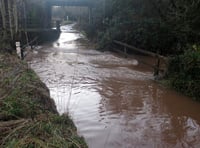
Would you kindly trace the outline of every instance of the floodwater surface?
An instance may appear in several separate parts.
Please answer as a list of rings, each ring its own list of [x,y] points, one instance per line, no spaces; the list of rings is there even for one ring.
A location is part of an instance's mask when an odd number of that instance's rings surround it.
[[[51,96],[55,101],[59,114],[68,113],[76,124],[79,135],[84,137],[87,143],[90,148],[132,148],[136,147],[143,148],[172,148],[189,147],[200,148],[200,103],[195,102],[188,98],[172,90],[166,88],[153,81],[153,77],[152,70],[134,59],[126,59],[109,52],[101,52],[94,50],[94,47],[85,38],[83,34],[73,29],[73,25],[68,25],[61,28],[62,32],[60,38],[54,43],[45,45],[35,50],[31,59],[29,62],[31,66],[50,89]],[[146,57],[140,56],[139,58],[151,63],[152,61]]]

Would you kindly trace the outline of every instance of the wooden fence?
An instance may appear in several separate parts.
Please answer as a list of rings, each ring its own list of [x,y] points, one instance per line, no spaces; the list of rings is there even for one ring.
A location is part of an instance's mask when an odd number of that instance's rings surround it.
[[[159,53],[155,53],[141,49],[135,47],[126,43],[124,43],[120,41],[114,40],[113,43],[119,46],[123,47],[123,50],[116,49],[112,49],[124,55],[126,56],[124,57],[129,57],[128,50],[132,50],[132,51],[144,54],[155,58],[156,59],[156,63],[154,65],[147,63],[143,60],[141,59],[137,59],[139,62],[144,64],[154,69],[154,76],[159,76],[160,73],[165,73],[166,71],[167,64],[168,62],[168,58],[158,54]],[[165,66],[165,68],[161,68],[161,60],[162,62]]]

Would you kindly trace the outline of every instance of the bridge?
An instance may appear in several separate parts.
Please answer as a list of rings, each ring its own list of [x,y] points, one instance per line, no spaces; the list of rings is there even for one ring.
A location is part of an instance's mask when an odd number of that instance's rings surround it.
[[[84,7],[88,7],[88,13],[89,11],[88,19],[90,24],[92,22],[91,18],[92,20],[92,7],[94,6],[94,2],[91,0],[46,0],[46,12],[47,26],[45,27],[50,28],[51,26],[52,11],[52,7],[55,6],[73,6]]]
[[[88,7],[92,7],[94,4],[95,3],[91,1],[93,0],[46,0],[46,2],[48,5],[55,6],[79,6]]]

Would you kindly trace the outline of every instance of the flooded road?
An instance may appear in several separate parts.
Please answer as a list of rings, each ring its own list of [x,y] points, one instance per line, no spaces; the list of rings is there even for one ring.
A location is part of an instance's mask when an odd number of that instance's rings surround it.
[[[81,33],[73,29],[72,24],[61,28],[62,32],[59,40],[54,43],[46,45],[34,51],[33,57],[29,62],[31,66],[50,89],[51,96],[55,100],[59,114],[68,113],[76,124],[79,135],[84,136],[90,148],[155,148],[189,147],[200,148],[200,103],[194,102],[190,99],[171,90],[165,88],[154,82],[151,69],[141,64],[136,60],[123,58],[108,52],[101,52],[94,50],[92,46],[88,42]],[[146,57],[140,57],[147,61],[152,62]]]

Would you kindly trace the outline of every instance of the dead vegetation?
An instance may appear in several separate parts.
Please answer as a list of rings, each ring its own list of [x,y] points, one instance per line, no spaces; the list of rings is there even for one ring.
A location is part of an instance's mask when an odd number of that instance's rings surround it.
[[[75,126],[68,116],[59,116],[56,109],[54,102],[50,97],[48,88],[40,80],[34,72],[29,68],[27,64],[20,61],[16,56],[5,53],[0,53],[0,134],[0,147],[24,148],[34,148],[39,147],[44,148],[48,147],[57,148],[68,148],[66,147],[80,148],[87,147],[85,143],[83,138],[78,137]]]

